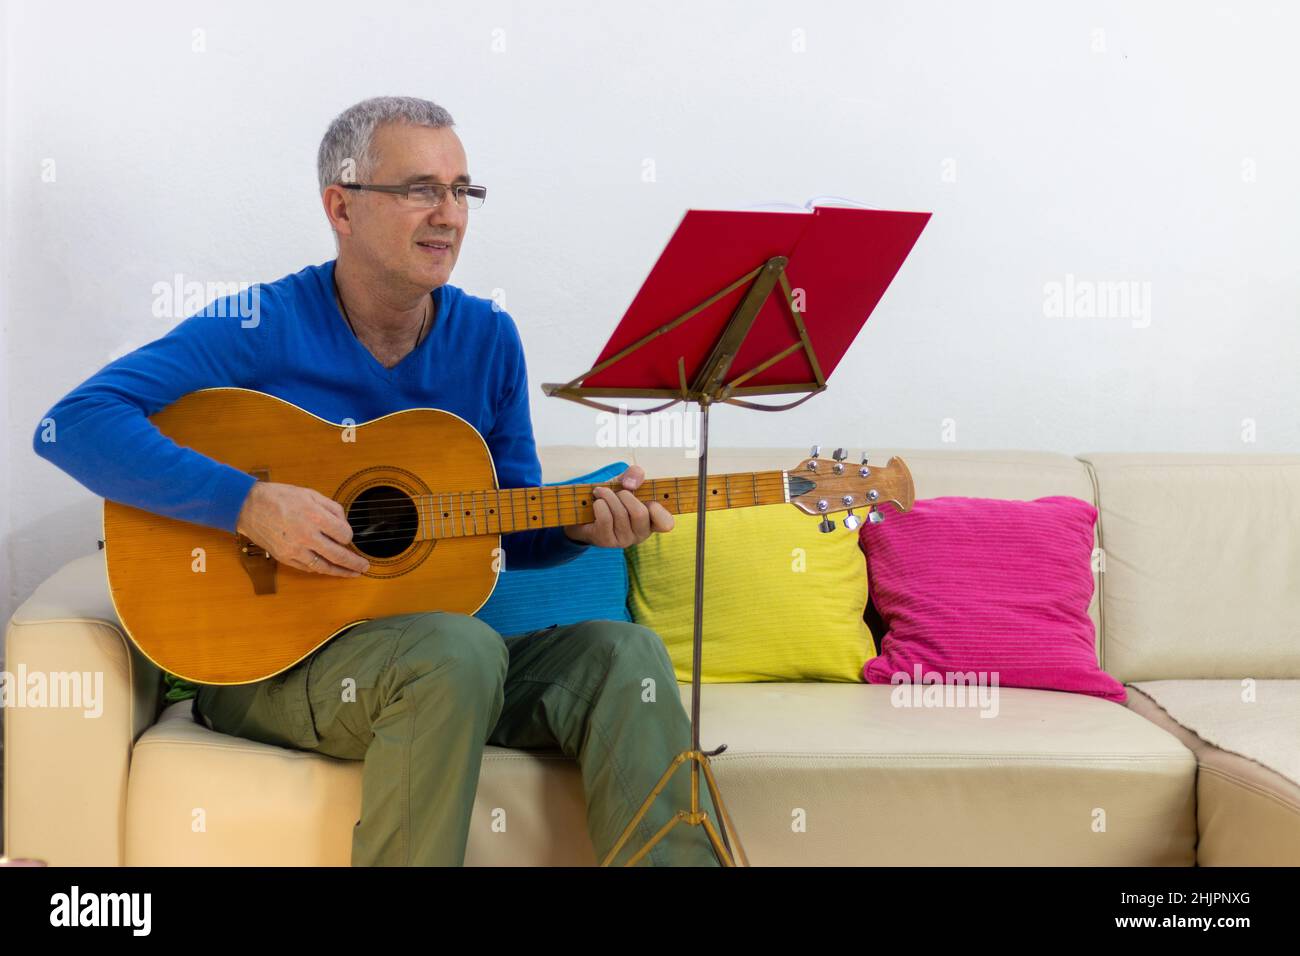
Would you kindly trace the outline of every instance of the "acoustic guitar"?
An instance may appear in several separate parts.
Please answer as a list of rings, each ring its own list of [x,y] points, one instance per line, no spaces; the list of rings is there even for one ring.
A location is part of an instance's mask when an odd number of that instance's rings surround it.
[[[489,448],[475,428],[454,413],[426,408],[403,410],[356,426],[331,423],[274,396],[241,388],[211,388],[190,393],[152,416],[151,421],[171,440],[262,479],[311,488],[341,504],[354,533],[349,547],[369,560],[369,571],[350,579],[284,567],[246,536],[162,516],[110,500],[104,506],[104,543],[110,592],[119,619],[140,651],[163,669],[195,683],[238,684],[264,679],[291,667],[350,625],[383,616],[439,610],[473,614],[490,597],[502,565],[501,534],[594,521],[592,484],[500,489]],[[708,476],[707,510],[789,503],[832,529],[831,513],[850,512],[844,524],[853,529],[861,520],[855,508],[877,521],[885,501],[908,511],[914,495],[910,471],[899,457],[882,467],[845,463],[842,449],[829,461],[813,456],[790,469]],[[697,477],[646,479],[634,493],[642,502],[656,501],[675,515],[697,510]],[[617,491],[620,479],[605,484]]]

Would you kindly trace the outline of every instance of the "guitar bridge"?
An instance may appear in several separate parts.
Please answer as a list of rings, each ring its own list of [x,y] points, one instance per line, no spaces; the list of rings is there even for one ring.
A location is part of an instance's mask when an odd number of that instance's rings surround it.
[[[244,570],[252,582],[255,595],[276,594],[276,573],[278,565],[270,553],[243,534],[237,533],[236,538],[240,553],[240,560]],[[250,472],[258,480],[269,480],[269,469],[257,469]]]

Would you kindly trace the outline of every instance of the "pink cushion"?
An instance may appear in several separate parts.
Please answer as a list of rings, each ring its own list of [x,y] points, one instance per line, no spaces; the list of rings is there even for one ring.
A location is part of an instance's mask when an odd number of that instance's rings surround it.
[[[1079,498],[1056,496],[1029,501],[951,497],[917,500],[909,513],[884,508],[884,522],[863,524],[859,540],[866,554],[871,595],[888,629],[879,655],[866,663],[862,675],[870,683],[891,683],[891,676],[902,671],[913,684],[920,675],[973,671],[997,675],[998,685],[1077,692],[1125,702],[1125,687],[1097,666],[1094,626],[1087,613],[1093,590],[1092,557],[1097,510]]]

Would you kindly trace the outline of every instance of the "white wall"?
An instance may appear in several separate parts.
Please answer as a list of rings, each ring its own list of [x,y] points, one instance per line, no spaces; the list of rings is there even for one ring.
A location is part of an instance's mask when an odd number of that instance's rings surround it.
[[[1300,247],[1300,138],[1294,118],[1300,12],[1286,3],[485,3],[314,3],[13,3],[7,4],[3,325],[5,453],[0,601],[4,615],[58,564],[96,547],[100,502],[29,450],[39,415],[108,359],[160,335],[181,317],[152,318],[153,285],[179,274],[202,280],[271,280],[334,255],[314,186],[314,153],[328,120],[358,99],[387,92],[427,96],[450,108],[490,202],[476,214],[453,282],[481,295],[500,288],[523,331],[535,386],[587,368],[686,207],[734,207],[833,192],[880,207],[934,211],[932,223],[824,395],[781,417],[721,408],[711,421],[715,444],[891,446],[1095,450],[1296,451],[1300,446],[1296,252]],[[1045,314],[1045,283],[1076,279],[1150,283],[1150,318],[1056,318]],[[592,443],[597,424],[589,410],[543,397],[533,388],[539,442]],[[57,178],[42,182],[42,161],[53,159]],[[1243,419],[1254,420],[1255,442],[1242,441]],[[641,181],[645,160],[654,160],[656,182]]]
[[[4,442],[0,456],[0,612],[5,622],[15,604],[13,600],[14,581],[12,572],[13,542],[11,532],[15,511],[11,498],[13,465],[18,456],[13,438],[18,432],[11,428],[11,411],[15,398],[10,373],[9,328],[12,320],[9,305],[9,290],[12,273],[9,259],[11,219],[7,212],[11,208],[13,187],[10,165],[10,93],[11,46],[8,9],[0,9],[0,441]],[[0,639],[0,667],[3,663],[3,641]]]

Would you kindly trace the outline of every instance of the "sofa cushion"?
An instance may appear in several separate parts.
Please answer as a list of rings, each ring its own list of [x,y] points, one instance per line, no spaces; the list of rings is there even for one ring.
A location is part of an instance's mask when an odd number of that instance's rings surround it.
[[[823,683],[710,684],[701,696],[701,731],[706,749],[727,745],[711,764],[749,860],[756,865],[1191,865],[1195,846],[1194,757],[1176,738],[1124,707],[1092,697],[1035,690],[1001,689],[995,718],[973,708],[902,708],[894,706],[888,686]],[[138,743],[131,766],[126,826],[126,862],[131,865],[226,864],[346,865],[360,805],[362,765],[221,735],[191,720],[188,703],[173,704]],[[518,751],[488,746],[485,753],[467,853],[470,865],[587,865],[596,862],[586,830],[583,791],[577,764],[555,751]],[[503,809],[510,822],[508,837],[493,828],[494,812]],[[686,707],[690,706],[690,685],[680,685]]]
[[[1184,718],[1215,739],[1232,742],[1239,751],[1251,751],[1233,726],[1238,721],[1213,719],[1211,715],[1223,706],[1189,706],[1193,700],[1207,698],[1206,690],[1185,684],[1230,684],[1231,688],[1210,688],[1208,696],[1226,701],[1230,690],[1240,696],[1240,682],[1200,681],[1159,681],[1130,686],[1128,706],[1180,740],[1197,757],[1198,866],[1300,866],[1300,784],[1253,758],[1215,745],[1179,721]],[[1300,738],[1293,717],[1298,700],[1293,681],[1256,681],[1257,700],[1269,701],[1260,717],[1265,746],[1256,752],[1295,752]],[[1169,703],[1180,720],[1159,704],[1152,693]],[[1260,738],[1260,734],[1246,730],[1248,736]]]
[[[1099,532],[1104,551],[1102,582],[1106,669],[1122,681],[1250,677],[1274,679],[1300,678],[1300,647],[1295,626],[1300,617],[1300,455],[1094,454],[1080,455],[1095,475],[1100,503]]]
[[[1139,682],[1132,685],[1152,699],[1176,721],[1213,746],[1249,759],[1288,779],[1295,786],[1300,787],[1300,680],[1249,680],[1174,680]]]
[[[928,498],[957,495],[1012,500],[1026,500],[1055,495],[1067,495],[1097,504],[1092,477],[1086,464],[1068,455],[1050,452],[964,450],[953,447],[941,449],[869,449],[871,462],[884,462],[893,456],[903,457],[912,473],[917,497]],[[772,469],[791,469],[807,457],[809,449],[805,447],[713,447],[709,453],[709,474]],[[699,461],[693,452],[680,448],[625,448],[619,454],[644,468],[649,477],[695,476]],[[1094,595],[1089,607],[1089,619],[1100,628],[1100,575],[1094,570]],[[564,461],[572,465],[581,459],[566,451]],[[851,460],[858,460],[858,450],[851,448]],[[1099,654],[1104,650],[1097,640]]]
[[[475,615],[503,635],[512,635],[541,629],[556,624],[564,625],[590,619],[630,621],[627,606],[628,574],[621,549],[591,546],[578,556],[560,565],[511,571],[508,565],[499,576],[492,594]],[[620,460],[579,476],[547,485],[597,484],[622,476],[629,466]]]
[[[863,525],[859,536],[868,559],[873,599],[889,629],[882,642],[882,654],[868,663],[863,674],[871,683],[919,682],[955,673],[980,675],[1003,686],[1030,687],[1083,693],[1123,702],[1125,689],[1096,665],[1094,628],[1086,612],[1093,593],[1092,558],[1096,509],[1089,502],[1066,496],[1051,496],[1028,502],[954,496],[917,500],[910,512]]]
[[[707,682],[814,680],[860,682],[862,664],[876,652],[864,615],[867,596],[866,564],[850,532],[820,533],[817,520],[786,503],[711,512],[707,516],[701,680]],[[665,643],[679,681],[690,681],[693,659],[696,514],[678,515],[673,531],[656,535],[625,551],[629,575],[629,604],[634,620],[656,632]]]

